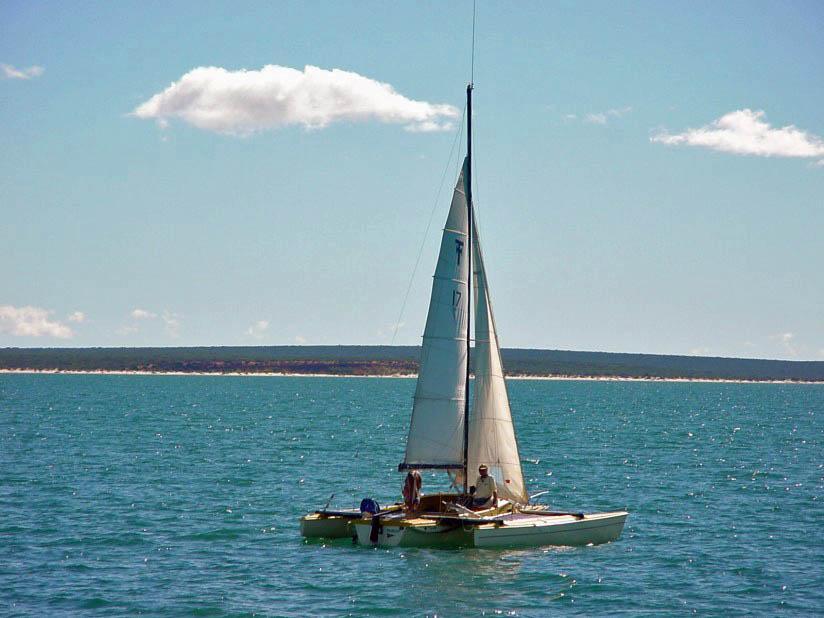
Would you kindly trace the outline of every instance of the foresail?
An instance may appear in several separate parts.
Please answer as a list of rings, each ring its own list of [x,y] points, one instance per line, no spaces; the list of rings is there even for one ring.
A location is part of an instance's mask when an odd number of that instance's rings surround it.
[[[405,458],[400,468],[463,468],[463,432],[466,361],[467,284],[468,280],[467,209],[464,185],[466,160],[454,190],[451,206],[443,233],[439,256],[434,276],[428,315],[423,337],[420,365]]]
[[[528,496],[523,477],[505,381],[487,280],[476,227],[473,223],[473,290],[475,302],[475,345],[473,353],[474,365],[474,397],[469,426],[468,470],[470,483],[476,478],[479,464],[486,464],[497,485],[499,497],[522,503],[528,503]]]

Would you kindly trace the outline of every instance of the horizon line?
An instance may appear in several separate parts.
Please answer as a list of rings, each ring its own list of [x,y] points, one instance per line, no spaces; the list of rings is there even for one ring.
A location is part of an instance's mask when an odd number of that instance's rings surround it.
[[[126,346],[1,346],[0,351],[13,350],[61,350],[65,351],[78,350],[112,350],[189,349],[248,348],[299,348],[303,349],[320,348],[411,348],[420,349],[421,345],[383,344],[270,344],[248,345],[217,344],[215,345],[150,345]],[[668,357],[698,359],[716,359],[795,363],[820,363],[824,364],[824,360],[806,359],[788,359],[757,357],[705,355],[695,355],[683,353],[623,352],[596,350],[580,350],[553,348],[501,347],[500,350],[532,351],[573,353]]]

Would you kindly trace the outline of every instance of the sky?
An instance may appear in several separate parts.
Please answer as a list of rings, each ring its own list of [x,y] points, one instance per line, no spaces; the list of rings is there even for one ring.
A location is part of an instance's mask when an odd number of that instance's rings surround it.
[[[354,344],[419,344],[441,231],[463,149],[460,124],[471,63],[472,2],[445,3],[323,2],[165,2],[69,3],[3,1],[0,8],[0,347]],[[496,3],[480,0],[477,6],[474,82],[475,200],[501,345],[511,347],[812,360],[824,360],[824,4],[817,2],[550,2]]]

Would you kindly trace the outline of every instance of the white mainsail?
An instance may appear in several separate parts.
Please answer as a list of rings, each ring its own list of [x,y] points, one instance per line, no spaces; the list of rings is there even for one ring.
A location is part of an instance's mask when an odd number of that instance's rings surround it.
[[[421,358],[412,416],[402,468],[463,468],[463,437],[467,351],[466,336],[468,309],[468,266],[469,248],[466,243],[468,234],[467,213],[464,179],[467,163],[466,159],[455,188],[449,213],[443,233],[439,256],[435,271],[428,314],[423,337]]]
[[[475,345],[473,354],[475,379],[473,405],[470,413],[468,457],[467,468],[470,481],[476,477],[478,466],[483,463],[489,467],[490,475],[495,478],[499,497],[526,504],[528,500],[510,408],[487,279],[477,229],[473,219],[472,237],[473,241],[473,285],[475,313]]]

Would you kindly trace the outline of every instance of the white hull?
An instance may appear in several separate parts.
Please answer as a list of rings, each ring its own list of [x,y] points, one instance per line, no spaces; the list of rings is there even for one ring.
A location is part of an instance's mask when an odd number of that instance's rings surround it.
[[[628,513],[624,512],[586,514],[583,519],[578,519],[573,516],[536,516],[504,523],[504,525],[485,525],[476,527],[473,535],[474,547],[575,546],[596,545],[617,540],[622,532]]]
[[[372,521],[358,520],[351,524],[357,535],[357,543],[368,546],[373,545],[388,547],[522,547],[595,545],[613,541],[620,538],[628,512],[616,512],[587,514],[581,520],[572,515],[549,516],[545,515],[520,515],[499,522],[476,525],[458,525],[423,519],[409,520],[385,520],[380,523],[376,542],[371,540],[373,530]]]

